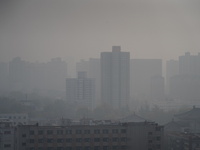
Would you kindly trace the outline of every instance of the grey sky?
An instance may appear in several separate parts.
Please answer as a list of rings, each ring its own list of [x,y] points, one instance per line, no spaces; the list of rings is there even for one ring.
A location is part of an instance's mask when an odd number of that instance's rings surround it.
[[[33,61],[48,61],[50,58],[59,56],[64,58],[68,58],[78,60],[82,58],[86,59],[90,57],[99,57],[101,51],[111,51],[112,45],[121,45],[123,51],[131,51],[131,58],[160,58],[165,59],[176,58],[188,51],[195,54],[200,51],[200,0],[0,0],[0,61],[9,61],[14,57],[19,56],[26,60]]]

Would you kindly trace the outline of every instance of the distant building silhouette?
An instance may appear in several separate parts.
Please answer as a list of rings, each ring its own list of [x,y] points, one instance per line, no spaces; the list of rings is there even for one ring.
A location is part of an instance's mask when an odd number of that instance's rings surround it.
[[[93,104],[94,104],[94,108],[95,107],[101,104],[101,100],[100,102],[101,96],[101,70],[100,59],[98,58],[91,58],[88,60],[82,60],[76,63],[76,72],[84,71],[87,72],[87,77],[89,78],[93,78],[95,81],[95,100]]]
[[[166,94],[169,95],[169,90],[170,78],[174,76],[179,74],[179,61],[175,60],[168,60],[170,61],[166,61],[166,89],[165,87],[166,91]]]
[[[130,94],[130,53],[128,52],[121,52],[121,47],[119,46],[113,46],[112,48],[112,52],[102,52],[101,55],[101,97],[104,103],[110,104],[113,108],[127,108],[129,102]]]
[[[170,96],[174,99],[185,101],[189,100],[191,101],[195,101],[199,100],[200,96],[200,57],[200,53],[197,55],[190,55],[190,53],[188,51],[184,56],[180,56],[179,59],[179,71],[178,75],[175,75],[170,78],[170,82],[169,87],[170,87],[169,92]]]
[[[162,76],[162,60],[160,59],[131,59],[130,67],[131,73],[130,72],[131,76],[131,98],[142,99],[142,100],[159,99],[163,99],[164,97],[164,79]]]
[[[76,78],[67,78],[66,81],[66,99],[69,103],[74,104],[76,104],[77,107],[85,107],[91,110],[93,109],[93,104],[95,96],[95,86],[94,79],[92,78],[87,78],[86,73],[87,72],[78,72],[78,77]]]
[[[21,60],[21,58],[20,57],[16,57],[12,59],[13,60],[9,62],[9,89],[12,91],[23,91],[27,92],[30,91],[31,75],[31,64],[28,62]]]

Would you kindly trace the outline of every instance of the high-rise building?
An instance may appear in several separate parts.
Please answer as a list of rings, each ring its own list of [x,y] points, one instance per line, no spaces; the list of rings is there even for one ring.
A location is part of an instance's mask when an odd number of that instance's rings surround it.
[[[138,99],[147,100],[154,99],[159,97],[159,98],[163,99],[163,92],[164,87],[162,73],[162,60],[160,59],[131,59],[130,65],[131,85],[130,84],[131,90],[131,98]]]
[[[30,91],[31,72],[31,68],[30,63],[22,60],[21,59],[20,57],[16,57],[12,59],[13,60],[9,62],[9,89],[12,91],[21,91],[26,92]]]
[[[178,75],[175,75],[170,78],[169,87],[169,94],[171,98],[187,102],[189,100],[194,102],[199,100],[200,96],[200,92],[199,94],[200,88],[200,53],[197,55],[192,55],[188,52],[184,54],[186,55],[180,56],[179,57],[179,63],[178,61],[179,67],[179,71]]]
[[[112,48],[112,52],[102,52],[101,55],[101,96],[103,103],[109,104],[114,108],[119,108],[119,109],[123,108],[127,108],[129,100],[130,94],[130,53],[128,52],[121,52],[121,47],[119,46],[113,46]]]
[[[169,95],[169,88],[170,78],[174,76],[179,74],[179,61],[175,60],[170,60],[166,62],[166,89],[165,87],[166,91],[166,94]]]
[[[66,81],[66,98],[68,102],[72,104],[76,104],[77,107],[85,107],[91,110],[93,108],[93,104],[95,95],[95,86],[94,79],[92,78],[87,78],[86,73],[87,72],[78,72],[78,77],[76,78],[67,78]]]
[[[100,67],[101,67],[100,63],[100,59],[98,58],[91,58],[88,60],[82,60],[76,63],[76,72],[84,71],[87,72],[87,77],[89,78],[93,78],[95,81],[95,98],[94,107],[96,107],[101,104],[101,100],[100,102],[101,96],[101,72],[100,74],[101,70]]]

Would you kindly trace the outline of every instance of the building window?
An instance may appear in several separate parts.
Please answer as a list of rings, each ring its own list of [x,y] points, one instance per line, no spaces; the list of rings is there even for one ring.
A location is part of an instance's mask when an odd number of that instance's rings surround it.
[[[153,141],[152,140],[148,140],[148,143],[152,143]]]
[[[94,129],[94,134],[100,134],[100,130],[96,129],[95,131]]]
[[[84,134],[90,134],[90,130],[84,130]]]
[[[126,150],[127,148],[127,146],[123,145],[121,146],[121,150]]]
[[[107,146],[103,146],[103,150],[109,150],[109,147]]]
[[[72,142],[72,139],[71,138],[67,138],[66,141],[67,143]]]
[[[161,127],[156,127],[156,131],[161,131]]]
[[[49,135],[53,134],[53,131],[51,130],[47,130],[47,134]]]
[[[160,144],[156,145],[156,148],[160,149],[162,147],[159,145]]]
[[[82,139],[81,138],[77,138],[76,141],[77,142],[82,142]]]
[[[52,147],[47,147],[47,150],[54,150],[54,148]]]
[[[30,135],[34,135],[34,131],[32,130],[28,133],[30,133]]]
[[[75,150],[83,150],[82,147],[78,146],[77,146]]]
[[[39,130],[38,133],[39,135],[43,135],[44,133],[44,131],[43,130]]]
[[[152,135],[152,132],[148,132],[148,135]]]
[[[118,129],[113,129],[112,132],[113,134],[117,134],[118,133]]]
[[[159,141],[161,140],[161,137],[156,137],[156,140]]]
[[[35,150],[35,148],[33,147],[31,147],[30,150]]]
[[[72,150],[72,147],[66,147],[66,150]]]
[[[64,150],[64,148],[62,147],[57,147],[57,150]]]
[[[91,150],[91,147],[90,146],[86,146],[85,145],[84,150]]]
[[[100,146],[94,146],[94,150],[100,150]]]
[[[47,139],[47,143],[53,143],[53,139]]]
[[[8,134],[7,135],[12,133],[10,132],[12,131],[4,131],[4,134]]]
[[[22,137],[26,137],[26,134],[22,134]]]
[[[109,132],[109,130],[107,129],[103,129],[103,134],[108,134]]]
[[[94,142],[100,142],[100,138],[94,138]]]
[[[43,143],[44,141],[44,139],[38,139],[38,143]]]
[[[126,129],[121,129],[121,133],[126,133]]]
[[[64,134],[63,133],[63,130],[57,130],[57,134],[60,135]]]
[[[4,144],[4,148],[10,148],[11,146],[11,144]]]
[[[72,134],[72,130],[66,130],[66,134]]]
[[[59,143],[63,143],[65,141],[62,139],[57,139],[58,144]]]
[[[34,139],[30,139],[30,143],[34,143]]]
[[[109,140],[109,138],[103,138],[103,142],[108,142]]]
[[[22,143],[22,146],[26,146],[26,143]]]
[[[86,138],[85,137],[84,142],[90,142],[92,140],[90,138]]]
[[[114,142],[118,142],[118,138],[116,137],[115,137],[111,140]]]
[[[80,130],[76,130],[76,134],[82,134],[82,131]]]
[[[119,146],[113,146],[112,149],[115,150],[119,150]]]
[[[121,140],[122,142],[126,142],[127,140],[127,138],[126,137],[122,137]]]

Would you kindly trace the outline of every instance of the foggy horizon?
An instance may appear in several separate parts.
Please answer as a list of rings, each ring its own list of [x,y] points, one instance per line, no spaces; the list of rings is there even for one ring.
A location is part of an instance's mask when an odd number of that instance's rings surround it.
[[[41,1],[9,0],[2,0],[0,3],[0,17],[1,21],[0,28],[0,43],[1,53],[0,57],[1,61],[10,61],[15,57],[20,57],[24,60],[32,62],[46,62],[55,57],[61,57],[65,60],[73,60],[77,62],[81,59],[95,58],[99,58],[102,51],[111,51],[113,45],[121,45],[122,51],[129,51],[132,59],[142,59],[151,58],[167,60],[172,59],[178,59],[178,56],[184,55],[186,51],[196,55],[200,50],[200,44],[198,40],[200,37],[200,32],[199,28],[200,24],[199,14],[200,2],[196,0],[186,0],[182,1],[178,0],[165,0],[161,1],[155,0],[150,1],[144,0],[127,0],[123,1],[119,0],[103,0],[99,1],[85,0],[81,1],[75,0],[58,1],[46,0]]]

